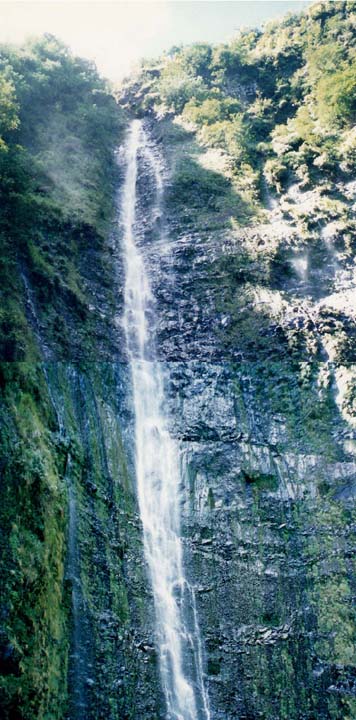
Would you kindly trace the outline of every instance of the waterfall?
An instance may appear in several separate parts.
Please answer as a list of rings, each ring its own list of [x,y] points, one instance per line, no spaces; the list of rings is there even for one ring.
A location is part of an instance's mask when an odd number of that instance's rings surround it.
[[[165,380],[164,371],[154,354],[154,323],[147,320],[152,314],[153,297],[143,258],[138,246],[137,216],[138,212],[137,191],[138,155],[147,163],[154,180],[156,199],[152,212],[153,219],[159,215],[163,186],[161,169],[149,143],[141,121],[133,120],[126,144],[126,175],[123,189],[121,218],[123,229],[123,242],[126,271],[124,326],[128,353],[131,367],[135,416],[136,467],[138,500],[143,529],[145,555],[151,580],[155,604],[156,626],[162,681],[169,720],[210,720],[209,702],[203,679],[203,662],[194,591],[184,576],[180,527],[180,491],[181,477],[178,445],[170,435],[164,411],[165,397]]]

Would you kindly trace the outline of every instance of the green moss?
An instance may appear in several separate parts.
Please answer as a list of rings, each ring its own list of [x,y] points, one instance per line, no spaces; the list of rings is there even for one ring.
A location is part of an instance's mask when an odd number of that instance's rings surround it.
[[[341,550],[340,541],[347,527],[347,518],[342,507],[335,502],[324,500],[324,504],[314,516],[314,521],[319,529],[318,542],[316,546],[310,549],[314,562],[312,566],[313,590],[312,596],[318,619],[318,635],[316,645],[316,650],[321,659],[344,666],[356,666],[355,641],[355,614],[352,605],[352,588],[349,577],[349,571]]]
[[[95,693],[95,705],[115,720],[119,720],[124,715],[134,719],[139,713],[141,698],[137,689],[143,685],[155,689],[146,700],[154,706],[159,695],[156,653],[152,652],[147,663],[145,651],[137,648],[135,638],[146,637],[150,606],[142,547],[141,528],[138,521],[135,492],[121,435],[120,406],[120,392],[117,385],[117,375],[126,369],[107,363],[89,364],[50,363],[46,368],[54,402],[61,410],[66,436],[62,443],[70,454],[71,460],[67,480],[72,500],[72,520],[74,524],[75,550],[71,572],[80,578],[77,601],[80,608],[80,618],[71,618],[73,633],[75,622],[79,623],[79,652],[82,656],[79,670],[72,658],[69,668],[70,683],[76,688],[81,687],[91,714],[94,701],[89,693]],[[87,676],[94,679],[93,690],[87,688],[85,681]]]
[[[6,461],[4,480],[4,492],[1,513],[3,563],[5,574],[4,596],[6,600],[5,644],[12,649],[13,665],[1,680],[2,706],[6,717],[10,717],[15,708],[27,719],[41,718],[62,719],[66,703],[68,638],[68,610],[66,593],[64,587],[64,562],[66,538],[66,492],[63,480],[63,458],[52,438],[49,428],[53,420],[48,411],[49,400],[39,366],[2,365],[2,416],[7,418],[7,429],[2,435],[2,454]]]

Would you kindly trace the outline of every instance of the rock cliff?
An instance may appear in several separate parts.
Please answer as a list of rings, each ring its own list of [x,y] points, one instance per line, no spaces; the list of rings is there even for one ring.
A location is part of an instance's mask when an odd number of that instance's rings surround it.
[[[64,51],[47,38],[43,52],[59,54],[62,71],[79,84],[85,117],[75,139],[75,123],[82,114],[70,94],[61,108],[48,96],[60,149],[53,160],[47,133],[28,108],[34,78],[21,85],[19,59],[7,56],[7,79],[21,101],[22,125],[7,128],[0,150],[3,196],[1,223],[3,296],[0,379],[2,604],[0,637],[1,713],[6,720],[157,720],[166,717],[156,650],[153,600],[144,556],[135,482],[132,389],[122,326],[123,304],[122,230],[119,219],[124,161],[121,148],[130,115],[140,115],[164,179],[162,213],[153,218],[154,176],[144,156],[138,156],[138,237],[153,290],[157,356],[168,370],[167,409],[171,433],[181,448],[182,477],[181,506],[185,573],[195,590],[212,720],[351,720],[356,716],[355,599],[354,553],[356,476],[355,351],[355,89],[349,69],[354,68],[355,2],[322,3],[263,32],[244,33],[237,42],[214,49],[204,46],[176,52],[146,67],[119,92],[118,104],[85,65],[86,81]],[[82,165],[78,176],[63,162],[64,177],[54,177],[53,164],[71,151]],[[100,127],[94,158],[90,154],[91,132]],[[53,77],[32,90],[48,94]],[[329,57],[338,55],[337,79]],[[17,212],[23,220],[21,233],[14,220]],[[68,186],[72,205],[66,210]],[[58,69],[58,88],[64,80]]]

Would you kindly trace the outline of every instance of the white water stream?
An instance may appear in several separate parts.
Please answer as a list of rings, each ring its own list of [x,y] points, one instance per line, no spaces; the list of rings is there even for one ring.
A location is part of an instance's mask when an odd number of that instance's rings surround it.
[[[152,293],[143,258],[137,244],[137,181],[139,156],[148,165],[155,184],[155,203],[151,211],[153,220],[159,214],[163,188],[161,169],[139,120],[133,120],[126,143],[126,174],[123,192],[121,219],[124,237],[124,256],[126,269],[124,325],[132,375],[135,416],[136,466],[139,508],[143,527],[145,555],[149,569],[155,603],[157,636],[162,680],[169,720],[210,720],[208,697],[204,684],[202,654],[194,592],[184,576],[180,530],[180,493],[181,475],[178,445],[169,434],[164,409],[164,371],[152,353],[152,319]]]

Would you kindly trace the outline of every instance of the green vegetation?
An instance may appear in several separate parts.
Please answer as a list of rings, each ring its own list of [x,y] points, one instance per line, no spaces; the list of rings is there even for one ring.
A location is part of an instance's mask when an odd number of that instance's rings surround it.
[[[1,592],[2,600],[0,705],[4,718],[21,717],[31,720],[42,718],[62,718],[67,695],[68,602],[63,581],[65,556],[66,492],[63,480],[65,458],[61,446],[54,442],[55,419],[51,414],[51,406],[40,367],[33,364],[2,363],[0,370],[1,402],[1,416],[5,424],[1,436],[1,455],[3,459],[2,498],[0,512],[2,569]]]
[[[356,2],[323,2],[260,30],[244,31],[230,42],[216,47],[202,44],[172,50],[127,83],[119,104],[91,64],[74,57],[51,35],[20,48],[0,47],[0,354],[0,394],[2,497],[0,510],[3,612],[0,632],[1,710],[7,720],[59,720],[77,714],[71,705],[83,696],[89,720],[160,717],[161,696],[152,628],[153,609],[142,551],[142,532],[132,480],[132,416],[127,396],[129,384],[126,363],[117,363],[117,344],[111,344],[112,316],[119,313],[111,235],[118,171],[113,156],[126,120],[124,101],[132,113],[142,114],[161,146],[170,176],[165,189],[165,221],[177,259],[177,288],[182,285],[182,347],[188,339],[187,359],[201,363],[196,391],[200,393],[213,364],[224,366],[222,398],[230,401],[235,424],[231,435],[215,444],[204,425],[187,461],[191,506],[201,503],[184,532],[191,579],[199,578],[197,597],[212,691],[222,699],[220,712],[280,720],[319,717],[327,720],[353,720],[356,706],[349,691],[355,668],[351,544],[354,453],[344,419],[355,421],[355,385],[353,376],[355,325],[343,310],[315,304],[303,291],[291,258],[308,260],[309,268],[334,261],[320,231],[331,223],[340,265],[354,253],[354,200],[347,188],[356,170],[355,92]],[[207,346],[199,347],[198,358],[188,349],[200,308],[205,312]],[[212,420],[226,412],[219,400],[219,379],[206,396]],[[190,377],[177,364],[175,379],[189,410]],[[279,198],[280,226],[266,223],[272,194]],[[75,634],[82,667],[68,648]],[[61,361],[36,364],[41,352]],[[209,355],[213,333],[220,356]],[[328,362],[323,344],[326,335],[332,346]],[[199,535],[208,542],[190,551]],[[71,593],[77,590],[77,618]]]
[[[325,2],[316,3],[300,14],[267,24],[263,30],[244,30],[228,43],[214,47],[204,44],[174,48],[155,63],[144,63],[138,76],[129,80],[120,96],[137,111],[155,117],[155,132],[163,144],[170,175],[167,203],[168,220],[176,233],[208,237],[214,248],[214,259],[207,262],[206,276],[194,290],[198,306],[209,292],[224,323],[217,331],[219,345],[229,357],[238,350],[248,358],[282,358],[295,371],[295,360],[320,360],[321,343],[306,319],[304,329],[283,321],[285,293],[298,293],[297,284],[304,281],[298,273],[298,259],[303,258],[308,268],[326,270],[325,279],[311,278],[309,292],[325,296],[332,293],[332,254],[337,252],[341,265],[353,257],[355,230],[353,183],[356,169],[355,94],[356,60],[356,2]],[[349,364],[355,356],[344,344],[343,356]],[[270,219],[267,211],[277,206],[278,214]],[[188,252],[194,258],[194,240]]]
[[[122,382],[127,368],[103,363],[72,364],[66,363],[0,363],[1,471],[0,543],[1,565],[0,680],[0,709],[3,720],[62,720],[77,713],[78,695],[88,712],[88,720],[96,720],[99,707],[101,715],[117,720],[122,718],[157,717],[156,707],[160,699],[156,652],[142,652],[140,642],[151,633],[152,608],[142,554],[141,527],[138,519],[135,493],[121,433]],[[62,426],[60,430],[56,409],[60,412]]]
[[[153,73],[151,66],[143,66],[141,80],[144,91],[144,106],[153,108],[160,116],[173,117],[194,131],[198,144],[206,148],[218,148],[230,158],[231,181],[238,184],[251,167],[256,173],[254,181],[256,191],[261,190],[261,181],[264,176],[271,188],[279,192],[290,182],[316,183],[331,179],[343,178],[355,171],[354,135],[350,134],[356,115],[356,38],[355,23],[356,3],[350,0],[339,2],[318,2],[301,15],[288,15],[282,22],[270,22],[263,31],[243,31],[229,43],[214,47],[204,44],[175,48],[161,58]]]
[[[90,63],[72,56],[67,48],[53,37],[48,35],[39,40],[29,42],[22,48],[0,47],[0,230],[1,252],[0,282],[1,286],[0,353],[3,360],[21,360],[38,356],[38,337],[34,338],[29,327],[29,292],[27,285],[33,289],[33,304],[37,312],[37,319],[32,317],[32,331],[36,323],[44,327],[58,346],[59,356],[69,351],[66,343],[70,335],[73,343],[73,326],[81,328],[81,344],[94,329],[87,309],[90,302],[83,278],[85,255],[101,250],[100,264],[103,277],[109,275],[105,263],[105,246],[111,227],[117,171],[112,151],[118,143],[122,120],[110,90]]]

